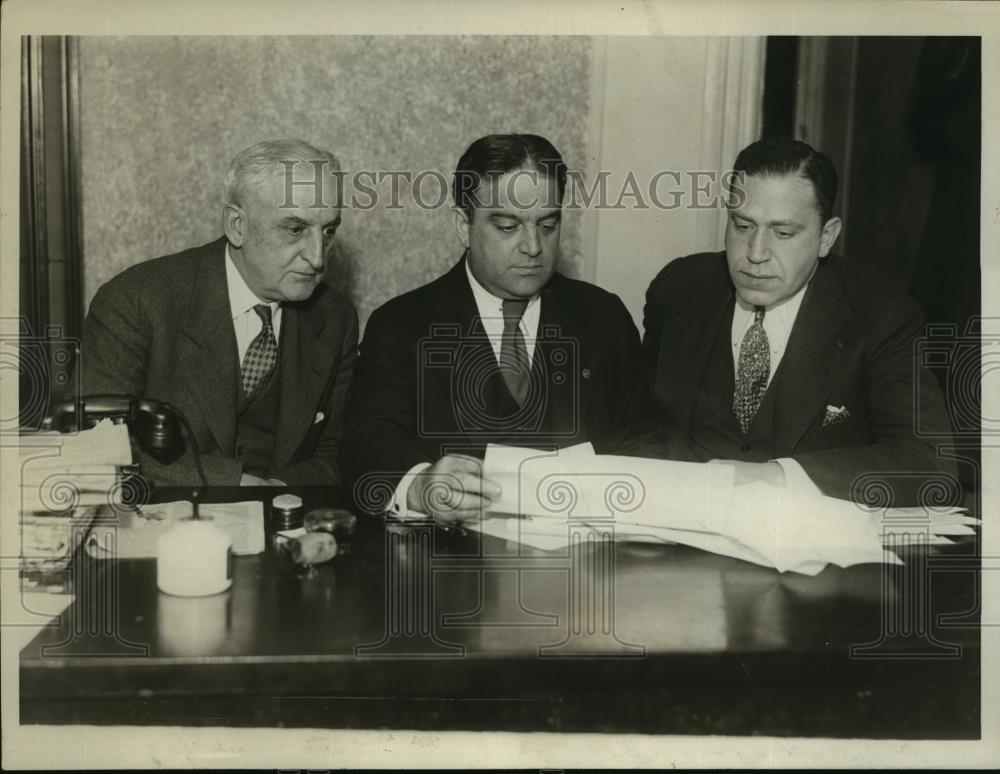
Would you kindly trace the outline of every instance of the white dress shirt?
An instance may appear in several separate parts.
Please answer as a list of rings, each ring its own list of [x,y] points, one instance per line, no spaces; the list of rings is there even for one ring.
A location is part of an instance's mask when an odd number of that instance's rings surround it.
[[[808,287],[808,282],[796,294],[765,309],[763,324],[770,348],[770,369],[768,380],[769,385],[782,360],[804,296]],[[736,295],[731,332],[732,351],[735,374],[738,369],[738,362],[740,347],[745,334],[754,321],[755,307],[744,302]],[[787,486],[793,489],[818,493],[818,489],[798,462],[791,458],[781,458],[776,460],[781,466],[785,474]]]
[[[503,308],[503,300],[489,292],[474,276],[466,259],[466,271],[484,331],[490,342],[499,366],[504,325]],[[425,518],[425,514],[407,509],[406,503],[409,488],[416,476],[428,468],[432,463],[424,462],[416,465],[405,474],[397,486],[389,508],[391,513],[400,518]],[[520,330],[524,340],[530,366],[533,360],[541,307],[541,297],[537,293],[528,302],[519,324]]]
[[[466,260],[466,271],[484,330],[490,342],[499,366],[504,326],[503,307],[503,299],[493,295],[474,277]],[[519,324],[520,330],[524,340],[530,366],[533,362],[533,357],[540,315],[541,302],[540,295],[536,294],[529,300]]]
[[[770,347],[770,369],[768,384],[773,377],[782,359],[808,284],[800,289],[796,294],[765,309],[763,325]],[[747,304],[736,295],[731,333],[734,374],[738,368],[738,360],[741,343],[747,331],[753,323],[755,314],[755,307]]]
[[[272,326],[276,342],[279,341],[282,313],[280,302],[266,302],[259,298],[248,286],[233,261],[227,244],[225,248],[227,287],[231,313],[238,350],[239,365],[241,369],[244,357],[251,343],[263,329],[263,322],[254,309],[257,304],[266,303],[271,309]],[[285,485],[279,479],[269,479],[274,485]]]
[[[282,313],[280,302],[266,302],[258,298],[248,286],[233,261],[227,244],[225,249],[227,286],[231,312],[237,344],[239,361],[241,367],[249,345],[263,329],[263,322],[254,310],[255,305],[267,303],[271,310],[272,325],[276,342],[279,341]]]

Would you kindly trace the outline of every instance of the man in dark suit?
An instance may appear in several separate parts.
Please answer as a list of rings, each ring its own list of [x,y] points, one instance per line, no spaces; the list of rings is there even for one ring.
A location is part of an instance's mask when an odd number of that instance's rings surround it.
[[[426,513],[441,521],[475,519],[498,493],[495,483],[483,479],[480,460],[489,442],[552,449],[590,441],[598,453],[654,453],[653,403],[643,376],[639,336],[623,303],[613,294],[556,272],[566,167],[557,150],[541,136],[490,135],[474,142],[459,160],[454,183],[454,226],[465,253],[452,269],[433,282],[390,301],[372,313],[363,339],[342,457],[346,472],[355,479],[375,475],[395,491],[388,508],[397,514]],[[368,504],[374,510],[387,504]]]
[[[338,457],[347,394],[356,358],[358,319],[352,303],[322,280],[341,218],[335,183],[336,157],[299,140],[275,140],[257,144],[236,155],[227,174],[223,238],[193,249],[135,265],[109,281],[95,294],[85,323],[80,365],[83,394],[126,393],[167,402],[181,410],[191,425],[210,485],[335,484],[341,480]],[[142,473],[160,484],[195,484],[199,481],[190,448],[169,467],[143,454],[139,460]]]
[[[838,179],[829,158],[801,142],[779,139],[758,141],[741,151],[734,166],[740,183],[731,191],[724,253],[704,253],[672,260],[650,284],[645,309],[644,353],[655,374],[655,393],[671,458],[696,461],[730,460],[741,479],[815,486],[826,495],[865,500],[863,486],[888,486],[896,505],[917,502],[921,486],[941,472],[954,476],[954,463],[938,456],[936,444],[948,439],[950,424],[938,385],[928,370],[915,367],[915,342],[922,333],[924,319],[914,301],[875,272],[830,253],[842,225],[832,214]]]

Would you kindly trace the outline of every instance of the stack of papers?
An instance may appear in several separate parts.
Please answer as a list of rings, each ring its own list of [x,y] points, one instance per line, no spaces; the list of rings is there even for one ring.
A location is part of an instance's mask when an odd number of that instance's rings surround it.
[[[20,568],[32,571],[50,571],[66,567],[89,526],[103,506],[118,505],[122,493],[119,485],[119,466],[132,464],[132,455],[127,426],[104,420],[91,429],[76,433],[41,432],[20,435],[17,456],[21,520]]]
[[[484,475],[502,486],[502,496],[472,529],[544,550],[562,549],[573,541],[573,532],[596,531],[617,540],[680,543],[785,571],[814,575],[831,563],[844,567],[862,563],[901,563],[898,557],[886,548],[914,542],[935,543],[950,542],[946,535],[970,534],[976,521],[956,508],[927,513],[922,509],[890,509],[874,513],[847,501],[758,482],[736,486],[731,465],[691,463],[595,454],[589,443],[553,452],[490,445],[484,461]]]
[[[91,529],[85,545],[87,553],[95,558],[152,558],[157,556],[157,541],[181,520],[192,518],[193,504],[187,500],[150,505],[120,513],[117,521],[110,524],[97,521]],[[199,504],[199,518],[208,519],[232,539],[232,550],[235,555],[261,554],[265,548],[264,514],[262,501],[246,501],[234,503]]]
[[[25,434],[19,437],[19,460],[21,503],[21,512],[39,514],[66,514],[75,507],[112,503],[117,494],[118,466],[133,464],[127,425],[104,420],[90,429],[75,433],[44,432]]]

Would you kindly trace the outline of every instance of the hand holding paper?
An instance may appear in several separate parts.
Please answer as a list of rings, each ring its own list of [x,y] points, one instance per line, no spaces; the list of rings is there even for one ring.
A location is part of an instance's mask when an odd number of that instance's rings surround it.
[[[451,523],[478,520],[494,499],[500,496],[501,488],[497,483],[483,477],[483,463],[476,458],[458,454],[451,454],[445,456],[416,476],[407,493],[407,509],[430,515],[438,523]]]

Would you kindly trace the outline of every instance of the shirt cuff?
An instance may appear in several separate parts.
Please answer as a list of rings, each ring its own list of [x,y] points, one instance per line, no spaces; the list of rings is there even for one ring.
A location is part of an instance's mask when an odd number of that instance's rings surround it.
[[[389,504],[388,512],[397,518],[417,520],[429,518],[426,514],[407,508],[407,498],[409,489],[417,475],[430,467],[431,463],[424,462],[413,466],[401,479]]]
[[[797,461],[792,458],[780,458],[773,461],[778,463],[782,468],[784,472],[786,481],[786,488],[805,494],[823,495],[821,491],[816,485]]]

